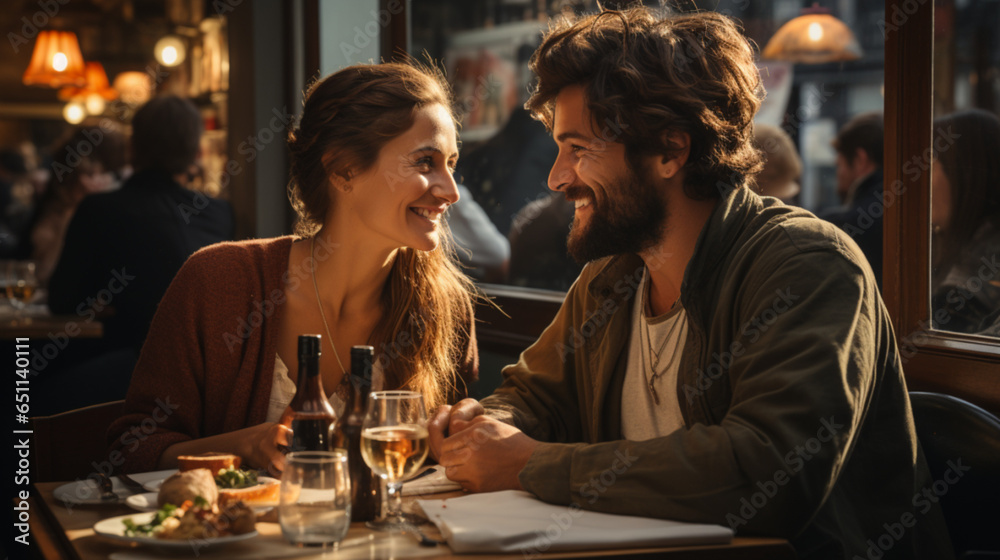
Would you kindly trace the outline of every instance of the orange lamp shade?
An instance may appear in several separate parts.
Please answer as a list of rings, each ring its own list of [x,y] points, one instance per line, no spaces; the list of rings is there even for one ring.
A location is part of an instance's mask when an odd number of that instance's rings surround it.
[[[23,76],[22,80],[25,85],[36,85],[57,88],[69,85],[82,87],[86,85],[84,62],[76,35],[72,32],[62,31],[41,31],[38,35],[30,63]]]
[[[67,86],[59,90],[58,97],[61,100],[69,100],[75,97],[82,96],[97,95],[108,101],[118,98],[118,93],[115,89],[111,88],[105,71],[102,64],[98,62],[87,62],[85,66],[86,84],[84,87]]]
[[[855,60],[861,57],[862,53],[859,43],[849,28],[840,20],[827,13],[806,9],[804,14],[792,19],[780,28],[768,42],[760,57],[765,60],[781,60],[799,63],[814,64],[839,61]]]

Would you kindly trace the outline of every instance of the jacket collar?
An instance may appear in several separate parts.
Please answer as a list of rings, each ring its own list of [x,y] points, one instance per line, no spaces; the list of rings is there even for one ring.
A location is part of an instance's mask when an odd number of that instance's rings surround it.
[[[717,279],[718,267],[750,223],[762,208],[761,199],[746,187],[735,189],[730,189],[722,194],[716,207],[700,233],[693,255],[686,268],[681,288],[681,301],[689,315],[695,314],[703,326],[707,320],[710,310],[701,308],[699,295],[706,290],[710,290],[709,282]],[[599,300],[611,298],[620,304],[634,296],[634,291],[642,277],[644,266],[642,259],[637,254],[630,253],[607,257],[592,264],[600,268],[588,286],[589,295]]]

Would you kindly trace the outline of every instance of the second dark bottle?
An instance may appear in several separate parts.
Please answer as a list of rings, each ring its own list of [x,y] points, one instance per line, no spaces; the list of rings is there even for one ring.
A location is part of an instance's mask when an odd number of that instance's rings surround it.
[[[374,349],[370,346],[354,346],[351,350],[351,388],[339,426],[341,445],[348,451],[348,461],[352,490],[352,521],[369,521],[376,517],[378,510],[377,490],[379,486],[376,477],[361,456],[361,436],[368,398],[372,388],[372,369],[374,361]]]

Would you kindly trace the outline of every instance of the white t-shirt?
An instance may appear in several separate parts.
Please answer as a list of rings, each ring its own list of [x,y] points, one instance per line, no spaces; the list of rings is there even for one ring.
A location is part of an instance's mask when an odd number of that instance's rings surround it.
[[[623,389],[621,418],[623,434],[627,440],[641,441],[667,435],[685,426],[677,395],[677,380],[681,357],[688,331],[686,312],[679,301],[667,312],[658,317],[646,318],[646,303],[648,287],[648,271],[644,271],[633,307],[632,320],[625,380]]]

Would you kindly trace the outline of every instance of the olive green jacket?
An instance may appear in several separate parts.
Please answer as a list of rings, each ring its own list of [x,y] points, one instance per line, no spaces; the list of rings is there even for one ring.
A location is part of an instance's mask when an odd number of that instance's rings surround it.
[[[689,332],[681,358],[677,394],[687,428],[643,442],[622,439],[621,408],[633,298],[645,265],[636,255],[618,255],[588,264],[568,294],[554,321],[515,364],[504,369],[504,384],[482,402],[490,415],[514,425],[541,443],[519,475],[520,484],[543,500],[591,510],[726,525],[745,535],[772,535],[791,539],[801,558],[950,558],[950,545],[937,502],[920,493],[933,482],[918,445],[894,333],[870,268],[857,246],[834,226],[803,211],[739,188],[724,195],[701,233],[681,287],[681,301],[688,314]],[[650,266],[674,266],[671,255],[660,255]]]

